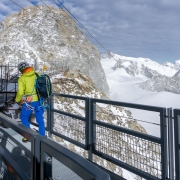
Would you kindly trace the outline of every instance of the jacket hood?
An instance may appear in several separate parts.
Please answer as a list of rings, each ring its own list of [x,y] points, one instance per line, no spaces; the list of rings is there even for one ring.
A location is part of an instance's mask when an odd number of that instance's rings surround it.
[[[23,76],[32,76],[36,73],[35,72],[33,68],[31,71],[26,73],[26,72],[21,75]]]

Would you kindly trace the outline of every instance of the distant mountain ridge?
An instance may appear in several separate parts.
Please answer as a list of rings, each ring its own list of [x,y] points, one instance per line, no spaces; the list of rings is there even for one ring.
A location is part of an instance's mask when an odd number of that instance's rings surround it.
[[[116,69],[121,68],[123,69],[129,74],[132,76],[143,75],[150,79],[142,83],[139,83],[138,86],[143,89],[150,91],[158,91],[156,92],[163,91],[171,92],[173,93],[180,94],[180,60],[178,60],[173,63],[166,62],[162,65],[150,59],[144,58],[139,58],[127,57],[118,55],[111,53],[111,56],[107,53],[103,53],[102,55],[101,53],[101,58],[113,58],[116,62],[117,63],[111,65],[113,70],[118,70]]]

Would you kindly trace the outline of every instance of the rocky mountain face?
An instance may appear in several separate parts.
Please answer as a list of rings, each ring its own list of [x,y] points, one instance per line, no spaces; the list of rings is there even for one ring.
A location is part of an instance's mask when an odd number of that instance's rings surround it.
[[[155,76],[150,79],[150,80],[143,82],[145,83],[140,83],[139,86],[140,87],[143,89],[151,91],[158,91],[156,92],[164,91],[171,92],[176,94],[180,94],[180,77],[175,76],[171,77],[170,77],[159,75],[160,76]]]
[[[175,63],[169,63],[167,62],[162,65],[159,64],[149,59],[141,58],[133,58],[116,55],[112,53],[111,54],[112,57],[107,53],[103,53],[102,55],[101,53],[101,58],[112,58],[113,57],[116,62],[114,66],[113,64],[112,70],[116,70],[119,68],[123,68],[126,72],[132,76],[143,75],[150,79],[142,83],[139,83],[138,86],[143,89],[150,91],[158,91],[156,92],[165,91],[180,94],[180,84],[179,86],[180,78],[180,60],[175,61]]]
[[[36,70],[41,70],[44,64],[50,68],[55,64],[58,65],[56,68],[62,68],[65,66],[72,70],[79,70],[90,77],[96,86],[98,88],[105,93],[108,94],[109,89],[104,72],[101,66],[100,61],[100,55],[98,49],[93,45],[90,42],[79,29],[74,20],[70,18],[69,13],[59,8],[50,7],[42,6],[37,6],[35,7],[27,7],[22,10],[17,14],[13,14],[8,16],[2,24],[0,32],[0,64],[4,64],[17,65],[18,62],[25,60],[31,64],[35,66]]]
[[[142,74],[149,78],[153,78],[151,77],[159,75],[161,74],[157,72],[159,71],[153,70],[143,64],[142,63],[140,68],[139,69],[137,62],[130,61],[124,60],[118,60],[116,64],[115,64],[113,68],[114,70],[118,68],[122,68],[125,69],[127,73],[133,76],[135,76],[139,74]]]

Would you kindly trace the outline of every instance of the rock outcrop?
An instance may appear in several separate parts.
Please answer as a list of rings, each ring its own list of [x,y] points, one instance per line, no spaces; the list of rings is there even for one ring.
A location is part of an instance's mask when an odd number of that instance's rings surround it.
[[[72,70],[79,70],[90,77],[96,86],[100,90],[107,94],[108,94],[109,89],[104,72],[100,63],[100,54],[97,48],[87,39],[83,33],[78,27],[73,19],[70,18],[69,13],[59,8],[55,8],[50,6],[37,6],[35,7],[27,7],[23,9],[17,14],[13,14],[8,16],[3,23],[3,27],[0,33],[0,64],[4,64],[17,65],[18,62],[24,60],[28,61],[30,64],[34,65],[37,70],[41,70],[45,63],[49,67],[53,66],[54,64],[58,65],[59,69],[65,66]]]

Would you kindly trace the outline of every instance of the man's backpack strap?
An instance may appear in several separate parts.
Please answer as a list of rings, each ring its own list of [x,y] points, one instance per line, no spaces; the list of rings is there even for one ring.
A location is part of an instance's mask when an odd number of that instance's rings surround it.
[[[35,80],[35,86],[38,98],[39,101],[40,99],[40,95],[38,89],[37,87],[36,89],[37,85],[37,79],[39,77],[38,73],[35,72],[36,77],[37,77]]]

